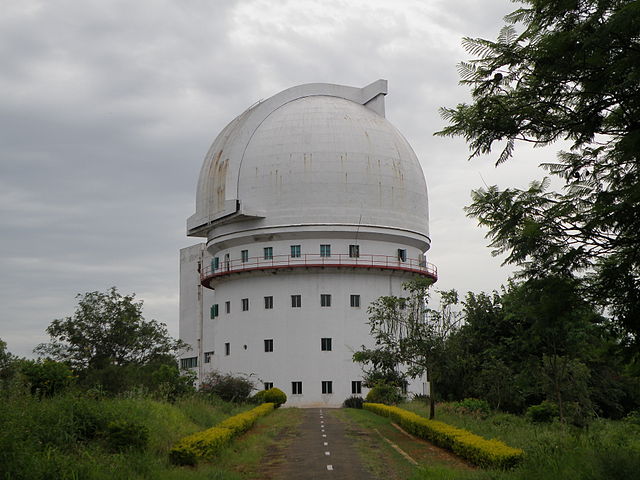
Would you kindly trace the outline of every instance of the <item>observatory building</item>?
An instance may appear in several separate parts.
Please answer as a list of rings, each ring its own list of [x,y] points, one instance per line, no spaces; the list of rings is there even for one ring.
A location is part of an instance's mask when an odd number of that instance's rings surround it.
[[[367,306],[382,295],[403,295],[402,283],[418,275],[437,279],[436,269],[424,257],[430,246],[427,189],[421,166],[410,144],[385,117],[386,80],[379,80],[363,88],[326,84],[309,84],[292,87],[250,107],[227,125],[218,135],[205,158],[198,181],[195,212],[187,221],[187,236],[202,237],[204,242],[180,250],[180,338],[193,347],[181,357],[181,368],[193,368],[201,379],[210,371],[249,375],[260,388],[278,387],[287,394],[289,406],[339,405],[350,395],[365,395],[361,365],[352,362],[352,355],[363,345],[370,345]],[[409,392],[426,393],[425,379],[417,379],[408,385]]]

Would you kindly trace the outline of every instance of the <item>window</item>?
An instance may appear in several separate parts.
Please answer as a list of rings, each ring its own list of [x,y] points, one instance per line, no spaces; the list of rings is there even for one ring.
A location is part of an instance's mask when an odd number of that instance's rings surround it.
[[[331,351],[332,349],[332,338],[321,338],[321,351]]]
[[[407,257],[407,253],[406,249],[398,249],[397,252],[398,260],[404,262],[405,262]]]
[[[324,307],[330,307],[331,305],[331,295],[329,294],[321,294],[321,306]]]
[[[360,295],[355,294],[351,294],[353,295],[350,295],[350,306],[355,308],[359,308],[360,306]]]
[[[225,355],[228,356],[230,355],[230,343],[226,342],[228,343],[225,343]]]
[[[228,271],[230,270],[230,257],[229,253],[226,253],[225,256],[225,270]]]
[[[299,245],[291,245],[291,257],[296,258],[301,257],[301,246]]]
[[[210,318],[213,319],[217,317],[218,315],[218,304],[213,304],[210,308]]]
[[[264,342],[264,351],[267,352],[273,352],[273,339],[265,339]]]
[[[359,245],[349,245],[349,257],[354,258],[358,258],[359,256]]]
[[[331,245],[323,244],[321,244],[320,247],[320,256],[323,257],[330,257],[331,255]]]
[[[291,295],[291,304],[292,308],[300,308],[301,306],[301,295]]]
[[[249,300],[248,298],[244,298],[241,300],[242,304],[242,311],[248,311],[249,309]]]
[[[295,395],[302,395],[302,382],[300,381],[294,381],[296,382],[292,382],[292,394]]]
[[[214,354],[213,350],[208,352],[204,352],[204,363],[210,363],[211,361],[211,359]]]
[[[322,381],[322,393],[325,394],[332,394],[332,381]]]
[[[406,395],[408,391],[408,383],[406,380],[402,382],[401,387],[401,393],[404,395]]]
[[[248,262],[249,257],[248,252],[248,250],[242,250],[241,253],[241,259],[242,263],[244,263]]]
[[[360,381],[351,381],[352,385],[351,390],[352,388],[352,394],[361,394],[362,392],[362,382]]]
[[[264,308],[267,309],[273,309],[273,296],[265,296],[264,299]]]
[[[268,390],[273,388],[273,382],[264,382],[264,390]]]
[[[225,313],[228,314],[230,313],[231,309],[231,303],[230,301],[226,301],[225,304]]]
[[[273,248],[271,247],[264,247],[264,259],[268,260],[273,259]]]
[[[219,259],[218,257],[214,257],[211,262],[211,267],[214,271],[218,269],[219,267]]]
[[[197,367],[198,361],[197,363],[198,358],[196,357],[188,357],[190,358],[185,358],[181,359],[181,369],[184,369]]]

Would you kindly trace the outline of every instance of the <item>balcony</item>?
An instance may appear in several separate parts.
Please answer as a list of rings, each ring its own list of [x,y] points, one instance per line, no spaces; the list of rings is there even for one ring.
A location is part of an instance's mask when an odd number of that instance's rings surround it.
[[[437,267],[431,263],[415,259],[407,259],[403,261],[394,256],[376,255],[361,255],[357,257],[352,257],[347,254],[340,254],[328,256],[322,256],[318,254],[303,254],[296,257],[289,255],[275,255],[271,258],[255,257],[244,259],[221,259],[215,269],[213,265],[204,266],[200,271],[201,284],[208,288],[214,288],[210,285],[217,279],[243,272],[276,270],[281,269],[306,268],[347,268],[354,269],[361,268],[399,271],[428,277],[437,281]]]

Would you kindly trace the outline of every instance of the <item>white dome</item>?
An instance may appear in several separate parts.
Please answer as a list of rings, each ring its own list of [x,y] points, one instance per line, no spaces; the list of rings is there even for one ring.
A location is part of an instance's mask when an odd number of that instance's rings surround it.
[[[386,82],[380,81],[362,89],[324,84],[306,85],[287,90],[252,108],[233,120],[218,136],[207,155],[199,178],[196,214],[188,220],[188,230],[190,235],[206,235],[221,227],[226,231],[236,222],[251,222],[251,228],[282,227],[292,225],[357,225],[407,230],[429,242],[427,188],[420,164],[410,145],[399,132],[384,116],[383,96],[386,92]]]

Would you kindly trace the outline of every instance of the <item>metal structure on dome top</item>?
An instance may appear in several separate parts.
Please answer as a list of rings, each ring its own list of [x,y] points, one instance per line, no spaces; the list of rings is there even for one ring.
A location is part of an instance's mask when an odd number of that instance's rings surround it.
[[[187,221],[187,235],[207,238],[205,242],[181,250],[180,307],[180,337],[194,348],[181,359],[182,368],[196,368],[200,378],[210,370],[251,375],[261,387],[277,386],[288,394],[288,405],[339,405],[351,394],[365,394],[360,366],[350,360],[354,351],[370,343],[367,321],[367,305],[382,295],[402,295],[402,283],[418,274],[437,280],[437,269],[426,261],[425,254],[430,246],[427,189],[421,166],[410,145],[385,117],[386,80],[379,80],[363,88],[326,84],[308,84],[290,88],[252,106],[228,124],[217,137],[205,158],[198,182],[195,213]],[[413,393],[425,393],[426,379],[415,379],[408,387]]]

